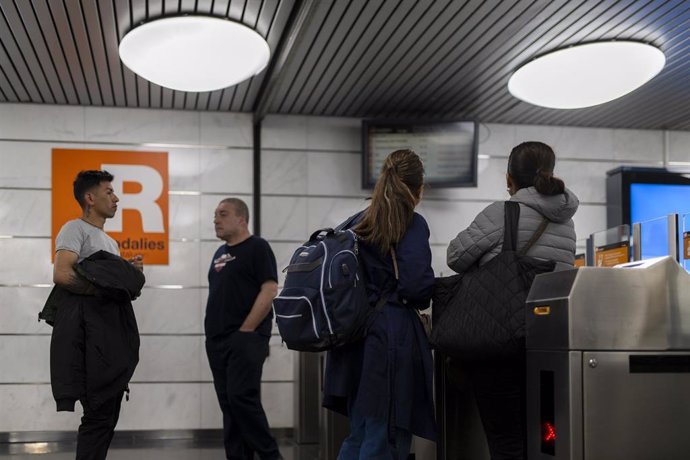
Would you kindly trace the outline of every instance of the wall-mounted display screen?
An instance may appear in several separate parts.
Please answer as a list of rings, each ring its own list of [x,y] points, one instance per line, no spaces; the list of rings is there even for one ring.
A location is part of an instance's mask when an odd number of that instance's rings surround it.
[[[641,255],[643,259],[668,255],[668,226],[667,215],[676,213],[682,215],[690,213],[690,174],[658,168],[644,168],[620,167],[607,173],[607,226],[611,227],[615,225],[641,223]],[[679,246],[682,248],[682,239]]]
[[[477,185],[477,141],[478,123],[474,121],[420,122],[364,120],[363,125],[363,145],[362,184],[363,188],[372,188],[375,184],[386,156],[397,149],[412,149],[418,154],[424,163],[425,173],[425,183],[435,188],[456,187],[472,187]]]

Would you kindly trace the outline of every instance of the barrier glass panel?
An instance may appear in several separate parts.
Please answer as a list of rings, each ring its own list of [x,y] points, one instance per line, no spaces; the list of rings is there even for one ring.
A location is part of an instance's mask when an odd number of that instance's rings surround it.
[[[656,257],[664,256],[669,254],[669,239],[668,216],[661,217],[640,222],[641,226],[640,232],[641,240],[640,248],[641,260],[644,260]]]
[[[630,227],[626,224],[595,233],[590,236],[594,250],[594,266],[601,267],[610,267],[622,263],[626,263],[630,261]]]

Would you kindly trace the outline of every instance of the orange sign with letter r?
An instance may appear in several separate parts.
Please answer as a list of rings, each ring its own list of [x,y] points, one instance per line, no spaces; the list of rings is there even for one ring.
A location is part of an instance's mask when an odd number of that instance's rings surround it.
[[[105,231],[118,243],[121,256],[127,259],[141,254],[145,265],[167,265],[169,261],[168,186],[168,171],[167,152],[60,149],[52,149],[52,250],[54,258],[55,246],[55,238],[60,229],[67,221],[78,218],[83,214],[73,194],[73,181],[81,170],[106,170],[114,176],[112,183],[115,194],[119,197],[118,210],[113,218],[106,220]]]

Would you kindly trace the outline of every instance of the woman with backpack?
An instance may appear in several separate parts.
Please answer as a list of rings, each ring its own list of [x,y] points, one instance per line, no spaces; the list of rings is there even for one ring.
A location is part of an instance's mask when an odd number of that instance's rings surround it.
[[[579,205],[578,198],[566,188],[563,181],[553,175],[555,155],[550,146],[540,142],[525,142],[511,149],[506,176],[510,201],[518,203],[520,208],[516,251],[532,243],[525,255],[538,259],[549,260],[572,266],[574,262],[576,239],[572,218]],[[525,410],[525,356],[523,350],[517,358],[509,361],[474,363],[464,363],[460,365],[469,377],[487,439],[492,460],[515,459],[526,459]],[[466,229],[450,242],[447,252],[447,265],[457,273],[463,273],[476,266],[482,266],[501,252],[503,244],[505,201],[497,201],[485,208]],[[539,229],[544,231],[535,241],[530,241]]]
[[[397,150],[386,157],[372,196],[370,206],[355,219],[351,227],[360,240],[360,256],[366,276],[367,291],[371,305],[383,305],[375,313],[366,336],[363,340],[328,351],[324,385],[323,406],[347,416],[350,423],[350,434],[342,444],[337,460],[404,460],[409,456],[412,434],[435,441],[435,429],[432,382],[433,364],[430,346],[416,309],[428,308],[434,284],[428,228],[425,218],[413,211],[422,198],[424,169],[419,156],[411,150]]]

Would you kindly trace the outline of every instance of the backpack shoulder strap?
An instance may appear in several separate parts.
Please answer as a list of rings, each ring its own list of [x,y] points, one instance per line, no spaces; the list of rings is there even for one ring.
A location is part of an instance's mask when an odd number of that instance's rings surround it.
[[[528,251],[541,236],[544,232],[549,223],[549,219],[543,218],[540,224],[524,247],[517,251],[518,239],[518,225],[520,213],[520,207],[518,203],[513,201],[505,201],[504,235],[504,239],[502,251],[515,251],[521,256],[525,255]]]
[[[520,213],[520,208],[518,203],[513,201],[505,201],[504,206],[504,230],[502,251],[515,251],[518,243],[518,225]]]

